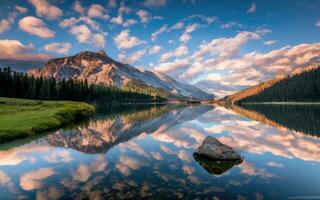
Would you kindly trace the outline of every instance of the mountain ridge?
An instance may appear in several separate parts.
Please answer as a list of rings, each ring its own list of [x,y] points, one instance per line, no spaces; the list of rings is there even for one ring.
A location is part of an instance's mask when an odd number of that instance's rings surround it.
[[[102,50],[98,52],[84,51],[72,56],[57,58],[49,60],[43,68],[39,69],[32,69],[28,71],[28,74],[36,77],[42,76],[46,78],[52,77],[58,80],[71,78],[81,80],[86,80],[91,84],[96,84],[112,86],[119,88],[129,87],[133,85],[137,85],[149,87],[152,87],[161,91],[164,91],[168,94],[169,98],[189,100],[199,100],[212,99],[214,96],[188,84],[180,83],[167,75],[157,72],[146,70],[140,70],[128,64],[123,64],[107,56],[107,54]]]

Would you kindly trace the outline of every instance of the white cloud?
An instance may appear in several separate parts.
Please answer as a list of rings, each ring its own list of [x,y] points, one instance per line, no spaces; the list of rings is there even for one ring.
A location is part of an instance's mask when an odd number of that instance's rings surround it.
[[[129,49],[135,46],[137,46],[146,42],[142,41],[138,38],[134,36],[130,36],[130,31],[128,29],[126,30],[121,31],[118,35],[114,37],[114,41],[118,48],[119,49]]]
[[[152,41],[156,40],[159,35],[164,32],[167,31],[168,27],[168,25],[166,24],[164,25],[159,29],[153,33],[152,32],[151,39]]]
[[[167,2],[167,0],[144,0],[144,6],[149,7],[158,7],[165,6]]]
[[[256,3],[253,2],[249,8],[248,7],[247,13],[255,13],[257,9]]]
[[[95,46],[99,48],[101,48],[105,47],[105,39],[103,35],[99,33],[94,34],[91,31],[86,25],[76,25],[71,27],[70,32],[72,35],[76,36],[77,39],[79,43],[91,43]]]
[[[155,45],[151,48],[150,48],[148,53],[150,54],[154,54],[158,53],[161,49],[161,46],[159,45]]]
[[[43,185],[42,181],[55,174],[55,172],[53,169],[49,168],[42,168],[35,171],[31,171],[24,174],[20,177],[20,186],[25,190],[30,190],[39,189],[43,187]]]
[[[137,21],[133,19],[131,19],[125,20],[123,16],[124,14],[128,14],[134,11],[130,8],[126,6],[125,6],[124,2],[121,2],[121,5],[118,10],[118,15],[117,17],[113,17],[111,20],[112,23],[124,26],[124,27],[128,27],[133,25],[137,23]]]
[[[31,43],[27,45],[22,44],[20,41],[16,40],[10,40],[4,39],[6,40],[0,40],[0,59],[6,59],[25,60],[47,60],[51,57],[49,55],[43,54],[30,54],[34,49],[34,47],[32,43]]]
[[[168,62],[159,64],[158,66],[154,68],[154,70],[159,71],[164,73],[168,73],[176,70],[179,69],[188,67],[190,64],[188,60],[186,59],[181,59],[183,60],[177,59],[172,62]]]
[[[105,38],[102,34],[96,33],[97,34],[93,34],[92,41],[92,42],[96,47],[100,48],[104,48],[105,46]]]
[[[44,50],[52,52],[55,52],[61,54],[68,54],[70,49],[71,49],[72,45],[69,43],[52,43],[48,44],[44,46]]]
[[[148,23],[152,18],[151,14],[148,12],[144,10],[140,9],[137,13],[138,17],[139,16],[141,24],[142,23]]]
[[[106,9],[102,6],[99,4],[92,4],[88,10],[87,14],[88,14],[89,17],[94,18],[108,19],[109,17],[110,16],[106,14]]]
[[[262,44],[270,46],[271,45],[275,44],[277,41],[275,40],[270,40],[266,41]]]
[[[139,59],[145,55],[147,51],[146,49],[141,49],[143,50],[139,50],[135,52],[132,55],[128,56],[124,55],[126,54],[119,54],[119,60],[124,63],[132,64],[139,60]]]
[[[88,42],[89,39],[92,33],[91,32],[89,28],[85,25],[81,25],[77,26],[72,26],[70,30],[70,33],[76,36],[77,40],[81,43],[85,43]]]
[[[165,61],[170,58],[173,57],[177,57],[188,54],[188,48],[184,45],[180,45],[182,46],[177,47],[174,51],[166,53],[161,55],[160,60],[161,62]]]
[[[74,2],[73,6],[73,10],[81,14],[84,14],[85,12],[85,8],[83,7],[82,6],[80,2],[80,0],[79,2],[78,0]]]
[[[187,26],[184,32],[180,37],[179,40],[184,43],[187,43],[191,38],[190,33],[196,30],[199,26],[198,24],[194,23],[195,24],[191,24]]]
[[[84,17],[77,18],[73,17],[65,19],[61,22],[59,24],[60,27],[64,28],[72,26],[78,23],[83,22],[90,26],[92,29],[96,30],[101,31],[100,28],[99,24],[98,24],[92,19],[88,17],[84,16]]]
[[[5,19],[2,19],[0,22],[0,33],[2,33],[10,29],[10,25],[11,26],[9,21]]]
[[[61,9],[55,6],[50,4],[47,0],[29,0],[29,1],[36,9],[36,14],[41,17],[45,17],[51,20],[53,19],[57,19],[58,17],[62,16],[63,12]]]
[[[19,28],[24,31],[29,33],[29,34],[44,38],[51,38],[55,36],[55,33],[47,27],[47,25],[40,19],[35,17],[29,16],[22,18],[19,22]]]

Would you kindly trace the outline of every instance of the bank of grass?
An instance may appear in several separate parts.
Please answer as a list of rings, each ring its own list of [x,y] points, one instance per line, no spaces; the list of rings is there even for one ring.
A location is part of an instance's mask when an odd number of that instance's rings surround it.
[[[0,98],[0,143],[10,141],[16,139],[25,137],[55,129],[84,117],[91,115],[94,111],[94,107],[86,103],[79,102],[63,101],[53,101],[31,100],[11,98]]]

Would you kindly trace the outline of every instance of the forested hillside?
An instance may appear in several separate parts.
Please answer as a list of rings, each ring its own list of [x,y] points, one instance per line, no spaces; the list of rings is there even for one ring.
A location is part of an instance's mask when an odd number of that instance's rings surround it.
[[[59,82],[52,78],[35,77],[22,73],[14,72],[9,68],[0,69],[0,96],[4,97],[25,98],[30,99],[53,100],[70,100],[75,101],[98,102],[106,103],[119,102],[141,102],[164,101],[165,98],[154,95],[150,92],[146,94],[143,93],[133,92],[128,89],[124,90],[113,87],[109,87],[100,85],[88,84],[89,82],[70,79],[67,80],[63,79]]]
[[[238,103],[255,102],[316,102],[320,101],[320,67],[313,69],[296,74],[288,77],[277,82],[270,87],[260,91],[260,92],[251,96],[246,97],[238,101]]]

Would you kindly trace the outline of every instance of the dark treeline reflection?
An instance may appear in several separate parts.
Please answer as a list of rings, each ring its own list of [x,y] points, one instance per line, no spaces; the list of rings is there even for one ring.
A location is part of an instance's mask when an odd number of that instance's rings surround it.
[[[311,135],[319,137],[320,135],[320,105],[277,105],[271,104],[273,105],[267,104],[244,104],[240,107],[253,111],[255,111],[263,115],[267,118],[281,125],[293,130],[305,133]]]

